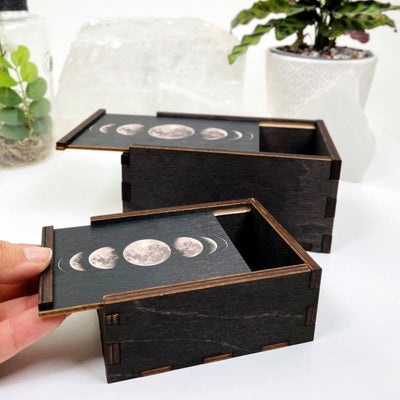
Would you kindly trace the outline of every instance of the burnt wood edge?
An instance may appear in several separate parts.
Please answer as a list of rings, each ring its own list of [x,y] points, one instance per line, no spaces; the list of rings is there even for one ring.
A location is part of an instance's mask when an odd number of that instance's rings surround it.
[[[312,270],[310,284],[310,288],[314,289],[319,287],[319,283],[321,275],[321,268],[308,254],[302,247],[288,232],[262,205],[258,200],[252,198],[250,200],[254,207],[270,224],[281,237],[304,262],[305,264],[309,265],[311,270]]]
[[[331,249],[332,239],[332,235],[328,235],[326,234],[322,236],[321,248],[321,252],[324,253],[330,253]]]
[[[330,180],[339,180],[340,178],[341,165],[342,161],[334,143],[331,137],[325,124],[323,120],[316,120],[316,129],[317,133],[321,134],[321,135],[329,153],[332,161],[330,177]]]
[[[313,307],[308,307],[306,313],[306,318],[305,325],[308,326],[314,326],[316,323],[317,312],[318,306],[311,306]]]
[[[167,365],[169,366],[159,367],[142,371],[138,374],[133,372],[132,377],[144,377],[166,372],[168,372],[174,369],[172,365]],[[227,353],[219,355],[216,356],[204,357],[202,361],[203,364],[220,361],[226,360],[231,358],[236,357],[233,353]],[[286,347],[290,345],[288,341],[284,342],[281,342],[264,346],[261,346],[259,351],[262,352],[281,348]],[[110,375],[108,378],[112,377],[114,375]],[[114,382],[112,379],[108,382]]]
[[[326,208],[325,215],[326,218],[333,218],[335,217],[335,213],[337,200],[336,198],[327,198]]]
[[[281,267],[265,270],[249,272],[221,277],[210,278],[197,281],[186,282],[156,287],[123,292],[103,296],[103,304],[107,305],[130,301],[142,300],[142,299],[192,291],[205,289],[222,286],[231,285],[259,280],[268,279],[304,273],[309,273],[311,269],[307,264],[300,264],[298,265]]]
[[[212,211],[218,209],[231,208],[235,208],[238,206],[251,205],[251,199],[240,199],[238,200],[226,201],[202,203],[191,205],[176,206],[146,210],[132,211],[107,215],[95,216],[91,217],[91,225],[94,225],[111,222],[117,222],[123,220],[129,220],[144,216],[156,214],[173,214],[185,211],[199,211],[208,210]]]
[[[220,150],[189,148],[166,146],[144,145],[130,145],[128,150],[142,150],[171,151],[175,151],[183,152],[217,154],[224,154],[240,156],[264,157],[267,158],[281,158],[318,161],[323,161],[332,162],[331,157],[327,156],[319,155],[293,154],[289,153],[263,152],[259,151],[260,152],[248,151],[249,152],[241,151]]]
[[[306,123],[316,125],[316,120],[296,119],[268,118],[258,117],[235,116],[204,114],[187,113],[169,112],[158,111],[156,115],[158,117],[184,118],[193,119],[223,120],[238,121],[242,121],[259,122],[263,121],[270,122],[291,122]]]
[[[80,150],[92,150],[103,151],[107,151],[124,152],[128,150],[128,148],[118,148],[104,147],[96,146],[98,147],[93,146],[77,145],[70,144],[65,147],[66,148],[57,147],[56,149],[59,150],[65,150],[65,148],[73,149]]]
[[[142,370],[139,374],[140,377],[144,377],[161,373],[170,371],[172,370],[172,366],[164,366],[166,367],[161,367],[143,371]]]
[[[41,273],[39,282],[39,286],[38,305],[39,311],[46,310],[52,307],[53,303],[53,263],[54,261],[52,257],[48,267]],[[41,245],[44,247],[48,247],[54,251],[54,230],[53,226],[42,227],[42,240]]]
[[[51,310],[39,312],[39,316],[43,318],[96,309],[102,309],[105,305],[130,301],[139,300],[147,298],[210,288],[220,286],[231,285],[239,283],[249,282],[258,280],[275,278],[303,273],[314,273],[309,266],[305,264],[281,267],[265,270],[211,278],[196,281],[184,282],[175,284],[135,290],[105,295],[102,302],[64,308],[63,309]]]
[[[77,138],[80,135],[89,127],[107,112],[105,109],[99,109],[85,120],[77,126],[66,135],[59,140],[56,144],[56,149],[61,150],[65,150],[71,142]]]

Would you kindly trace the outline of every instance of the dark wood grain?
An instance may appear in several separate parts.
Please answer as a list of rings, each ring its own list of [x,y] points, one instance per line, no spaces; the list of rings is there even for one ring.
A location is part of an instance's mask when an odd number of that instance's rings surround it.
[[[335,180],[339,180],[340,178],[341,165],[342,161],[338,152],[324,122],[321,120],[316,120],[316,129],[323,141],[325,146],[328,150],[329,155],[332,160],[332,165],[331,170],[330,179]]]
[[[115,303],[105,303],[105,313],[119,312],[121,317],[120,326],[105,326],[104,343],[120,343],[120,365],[111,365],[106,362],[107,380],[111,382],[132,378],[142,375],[142,371],[157,369],[167,366],[176,369],[202,363],[204,359],[217,359],[224,355],[230,354],[234,357],[257,352],[271,345],[286,342],[291,345],[313,340],[315,326],[306,324],[307,310],[318,302],[318,290],[309,289],[310,271],[305,273],[197,290]],[[104,323],[100,318],[100,324]]]
[[[106,109],[99,109],[71,131],[66,135],[59,140],[56,144],[56,148],[59,150],[65,150],[72,141],[74,140],[101,117],[106,113]]]
[[[38,303],[39,311],[46,310],[52,307],[53,303],[53,267],[54,259],[52,258],[47,268],[40,274],[39,288]],[[54,231],[53,226],[42,227],[42,240],[41,245],[44,247],[48,247],[54,251]]]
[[[255,197],[282,223],[296,240],[312,251],[330,251],[323,243],[323,235],[332,235],[333,218],[326,218],[327,198],[336,198],[338,182],[330,179],[331,175],[332,161],[329,156],[264,153],[240,153],[132,146],[130,150],[130,164],[122,166],[123,181],[130,183],[130,192],[124,191],[123,204],[124,211],[129,211],[189,204]],[[173,190],[170,189],[173,181]]]

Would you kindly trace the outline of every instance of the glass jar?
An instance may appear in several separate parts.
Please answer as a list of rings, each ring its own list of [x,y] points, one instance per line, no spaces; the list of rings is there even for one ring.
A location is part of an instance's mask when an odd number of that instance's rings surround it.
[[[0,0],[0,168],[29,164],[43,159],[49,155],[53,147],[52,124],[50,113],[53,98],[52,77],[52,60],[49,50],[49,43],[47,31],[44,19],[29,13],[27,7],[26,0]]]

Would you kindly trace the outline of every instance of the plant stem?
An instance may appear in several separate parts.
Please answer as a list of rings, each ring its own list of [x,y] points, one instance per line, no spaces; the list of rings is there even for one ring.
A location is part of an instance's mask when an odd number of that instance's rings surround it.
[[[17,68],[13,68],[16,73],[17,77],[17,80],[20,87],[22,97],[22,101],[25,108],[25,114],[27,118],[27,122],[29,131],[29,136],[32,136],[34,131],[33,129],[32,122],[32,116],[29,111],[29,107],[28,98],[26,94],[23,86],[23,82],[21,78]]]

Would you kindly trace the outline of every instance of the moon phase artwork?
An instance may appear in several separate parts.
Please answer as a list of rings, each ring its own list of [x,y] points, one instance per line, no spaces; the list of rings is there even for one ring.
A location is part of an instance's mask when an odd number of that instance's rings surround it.
[[[258,122],[231,120],[213,120],[197,118],[187,118],[140,116],[116,114],[105,114],[72,141],[71,145],[84,146],[92,148],[128,149],[130,145],[146,145],[170,147],[194,148],[215,150],[248,151],[259,151],[259,129]]]
[[[129,221],[124,220],[102,225],[86,226],[54,230],[53,280],[55,296],[54,301],[54,309],[101,303],[103,295],[131,290],[140,289],[240,273],[249,272],[249,268],[215,216],[210,212],[197,212],[197,213],[144,219]]]

